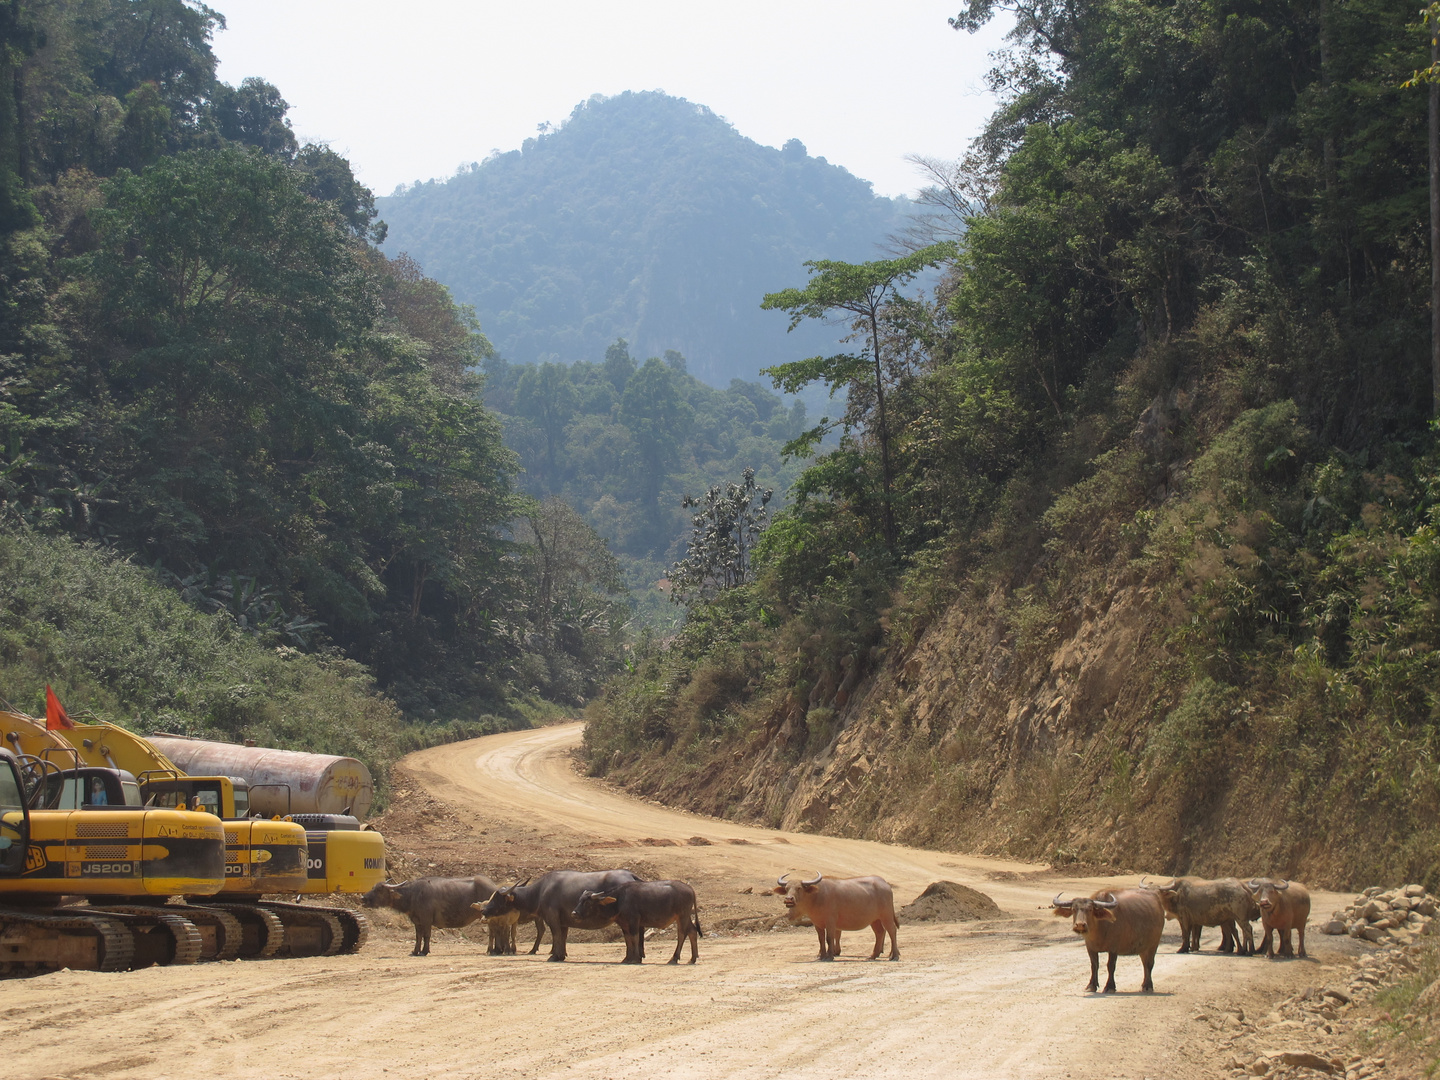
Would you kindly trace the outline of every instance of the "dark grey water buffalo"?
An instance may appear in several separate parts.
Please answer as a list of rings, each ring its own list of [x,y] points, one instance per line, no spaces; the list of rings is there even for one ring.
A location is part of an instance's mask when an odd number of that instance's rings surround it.
[[[470,925],[482,916],[472,908],[477,902],[488,900],[500,886],[484,875],[464,878],[421,877],[399,885],[379,883],[363,896],[362,901],[369,908],[388,907],[406,914],[414,925],[415,941],[412,955],[428,956],[433,928],[460,928]],[[515,921],[508,922],[489,922],[489,954],[514,953]]]
[[[798,882],[789,882],[789,873],[779,878],[773,892],[783,897],[788,916],[793,923],[808,917],[816,930],[819,940],[819,960],[829,961],[840,954],[840,932],[859,930],[869,926],[876,936],[870,960],[878,959],[888,931],[890,941],[890,961],[898,960],[897,925],[891,886],[882,877],[870,876],[842,879],[826,879],[818,872],[815,878]]]
[[[1115,992],[1115,967],[1119,955],[1137,955],[1141,958],[1144,974],[1141,990],[1145,992],[1153,991],[1151,972],[1165,922],[1165,915],[1159,898],[1153,889],[1137,888],[1113,892],[1101,889],[1090,897],[1061,901],[1058,893],[1052,902],[1056,915],[1072,918],[1072,930],[1083,937],[1089,955],[1091,974],[1086,990],[1092,992],[1098,989],[1098,959],[1101,952],[1108,953],[1106,993]]]
[[[1210,880],[1192,877],[1179,877],[1164,885],[1147,885],[1142,878],[1142,886],[1155,889],[1166,915],[1179,923],[1182,941],[1179,953],[1199,952],[1202,927],[1219,926],[1222,937],[1219,951],[1227,953],[1239,950],[1240,955],[1253,955],[1255,948],[1251,920],[1260,917],[1260,911],[1241,882],[1234,878]]]
[[[605,891],[583,891],[572,912],[572,918],[589,920],[610,916],[619,925],[625,937],[626,953],[623,963],[640,964],[644,957],[644,933],[646,929],[664,929],[673,924],[677,927],[677,943],[669,964],[678,963],[685,940],[690,940],[690,963],[695,963],[698,955],[698,937],[702,932],[698,919],[697,898],[693,888],[683,881],[666,880],[650,882],[630,882]]]
[[[573,911],[584,891],[604,892],[626,883],[640,880],[631,871],[622,869],[596,872],[550,871],[533,882],[528,881],[497,890],[483,905],[477,905],[477,910],[488,918],[503,918],[514,912],[537,918],[537,939],[530,952],[535,953],[540,945],[546,926],[551,930],[552,943],[549,961],[564,961],[569,928],[600,929],[616,921],[611,914],[582,919],[574,917]]]

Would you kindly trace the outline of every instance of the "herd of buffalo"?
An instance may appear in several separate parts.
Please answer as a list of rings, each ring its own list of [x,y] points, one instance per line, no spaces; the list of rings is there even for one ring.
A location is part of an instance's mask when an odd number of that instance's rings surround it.
[[[569,930],[619,926],[626,945],[624,963],[642,963],[646,930],[677,927],[676,946],[668,963],[677,964],[688,940],[691,964],[697,962],[700,927],[695,889],[681,880],[643,881],[627,869],[592,872],[557,870],[505,887],[484,876],[464,878],[423,877],[401,884],[380,883],[362,898],[367,907],[389,907],[408,915],[415,929],[414,955],[428,955],[432,928],[461,928],[485,917],[491,955],[514,954],[519,924],[535,923],[534,955],[549,928],[552,961],[564,961]],[[1251,921],[1262,920],[1264,956],[1280,955],[1292,957],[1291,931],[1298,933],[1298,956],[1305,957],[1305,929],[1311,907],[1308,891],[1298,883],[1264,878],[1207,880],[1184,877],[1162,885],[1150,883],[1063,900],[1057,895],[1051,903],[1056,915],[1071,918],[1073,931],[1083,938],[1090,960],[1089,991],[1097,991],[1099,954],[1108,953],[1106,992],[1114,992],[1117,957],[1138,954],[1145,970],[1141,990],[1153,991],[1151,972],[1166,919],[1178,921],[1183,952],[1198,951],[1202,927],[1220,927],[1222,952],[1257,953]],[[793,922],[808,919],[818,933],[820,961],[839,956],[841,932],[871,928],[875,936],[871,959],[878,959],[889,934],[889,960],[898,960],[897,923],[891,886],[877,876],[834,879],[822,876],[793,882],[787,873],[774,886]]]

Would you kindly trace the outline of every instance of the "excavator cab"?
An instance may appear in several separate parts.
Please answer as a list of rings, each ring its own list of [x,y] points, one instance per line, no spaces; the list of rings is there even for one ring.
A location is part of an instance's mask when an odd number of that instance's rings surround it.
[[[32,803],[37,809],[56,810],[100,810],[120,807],[139,808],[143,805],[140,788],[134,776],[125,770],[91,767],[82,767],[54,771],[46,773],[36,791],[31,794]]]
[[[13,754],[0,748],[0,875],[17,875],[25,871],[30,835],[30,819],[21,774]]]
[[[190,806],[213,814],[227,821],[246,820],[249,816],[249,784],[243,778],[215,776],[197,777],[182,776],[174,772],[157,770],[140,774],[139,780],[142,796],[153,805],[167,807]]]

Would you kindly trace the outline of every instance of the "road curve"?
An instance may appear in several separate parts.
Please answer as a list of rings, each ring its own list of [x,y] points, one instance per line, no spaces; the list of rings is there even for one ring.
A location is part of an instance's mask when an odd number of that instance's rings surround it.
[[[634,1075],[657,1068],[672,1076],[764,1078],[778,1072],[799,1077],[1209,1077],[1218,1072],[1214,1031],[1195,1017],[1196,1009],[1228,1002],[1253,1012],[1347,960],[1313,935],[1310,961],[1278,962],[1213,954],[1177,956],[1178,933],[1168,933],[1155,966],[1156,995],[1139,995],[1140,964],[1123,957],[1116,976],[1122,993],[1103,997],[1080,992],[1089,964],[1067,921],[1051,918],[1048,899],[1055,891],[1080,892],[1135,879],[1073,879],[1033,865],[858,840],[756,828],[684,812],[632,798],[578,774],[574,757],[582,725],[570,724],[434,748],[409,756],[403,764],[431,795],[486,819],[563,833],[615,852],[615,865],[623,865],[632,846],[665,874],[698,883],[704,918],[706,898],[740,891],[760,893],[776,874],[793,869],[842,876],[875,872],[890,880],[902,905],[935,879],[951,879],[986,892],[1013,917],[989,922],[900,927],[901,964],[856,962],[870,946],[869,934],[848,935],[842,963],[814,964],[814,939],[807,930],[706,940],[698,985],[681,973],[660,994],[678,1029],[669,1034],[661,1015],[649,1016],[650,1037],[601,1052],[574,1048],[562,1067],[566,1077]],[[605,1015],[635,1023],[638,1003],[603,1002]],[[1319,893],[1315,910],[1325,911],[1335,898]]]
[[[471,811],[482,806],[484,815],[563,831],[604,843],[617,841],[663,850],[664,861],[742,880],[768,880],[788,871],[822,872],[835,877],[878,874],[890,881],[903,904],[934,880],[947,879],[985,889],[1005,909],[1033,911],[1052,894],[1035,885],[998,881],[991,875],[1030,874],[1045,868],[1028,863],[966,856],[862,840],[757,828],[677,810],[626,796],[577,773],[573,752],[580,744],[583,724],[575,723],[493,736],[429,749],[408,756],[402,763],[433,796]],[[1068,884],[1092,889],[1112,879],[1078,879]],[[690,843],[696,837],[710,842],[703,846]]]

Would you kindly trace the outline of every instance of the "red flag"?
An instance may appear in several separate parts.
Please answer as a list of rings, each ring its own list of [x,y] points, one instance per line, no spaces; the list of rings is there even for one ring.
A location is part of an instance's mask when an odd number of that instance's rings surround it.
[[[49,684],[46,685],[46,730],[75,729],[75,724],[71,721],[61,703],[54,693]]]

